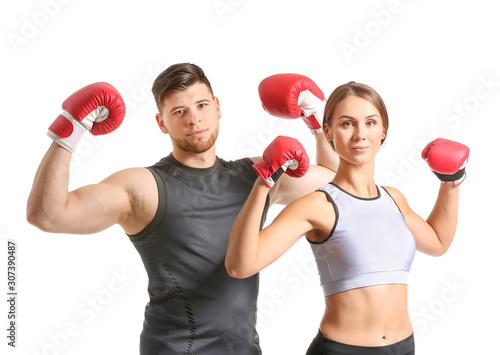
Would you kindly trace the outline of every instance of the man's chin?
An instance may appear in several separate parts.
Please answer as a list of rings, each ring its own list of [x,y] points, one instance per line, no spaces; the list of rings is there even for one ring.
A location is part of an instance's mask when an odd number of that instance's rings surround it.
[[[194,142],[190,142],[186,140],[176,140],[175,145],[183,150],[187,152],[198,154],[204,153],[209,150],[213,147],[216,141],[219,132],[213,132],[211,136],[206,140],[195,140]]]

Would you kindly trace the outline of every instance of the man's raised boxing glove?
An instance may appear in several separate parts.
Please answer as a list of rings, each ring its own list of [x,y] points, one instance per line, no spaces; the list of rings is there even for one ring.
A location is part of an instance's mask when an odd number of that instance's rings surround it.
[[[427,145],[422,152],[422,157],[428,164],[431,169],[442,182],[452,182],[456,187],[464,181],[466,175],[465,170],[467,164],[469,153],[469,148],[463,144],[450,140],[442,138],[438,138]]]
[[[70,152],[74,152],[76,145],[87,130],[94,135],[101,135],[109,133],[113,131],[122,123],[125,113],[125,104],[119,92],[110,84],[103,82],[98,82],[87,86],[77,91],[66,99],[62,105],[63,111],[50,126],[48,130],[47,135],[64,148]]]
[[[253,168],[258,175],[262,177],[268,187],[272,188],[280,176],[284,173],[292,177],[301,177],[306,173],[309,167],[309,159],[302,144],[297,140],[293,138],[284,136],[277,136],[264,151],[262,159],[253,165]]]
[[[265,110],[270,114],[281,118],[294,119],[301,117],[312,132],[323,132],[323,114],[326,101],[323,93],[315,83],[307,77],[299,74],[276,74],[262,80],[258,88],[260,99]]]

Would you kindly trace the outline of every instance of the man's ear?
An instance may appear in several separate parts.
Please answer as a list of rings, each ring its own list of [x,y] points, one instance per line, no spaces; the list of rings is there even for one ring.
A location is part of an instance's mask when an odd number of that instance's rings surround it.
[[[157,113],[156,115],[156,119],[157,123],[160,128],[160,129],[163,133],[168,134],[168,131],[164,123],[164,121],[162,115],[163,114]]]
[[[214,101],[216,105],[216,107],[218,114],[218,119],[221,119],[221,112],[219,100],[215,95],[214,97]]]

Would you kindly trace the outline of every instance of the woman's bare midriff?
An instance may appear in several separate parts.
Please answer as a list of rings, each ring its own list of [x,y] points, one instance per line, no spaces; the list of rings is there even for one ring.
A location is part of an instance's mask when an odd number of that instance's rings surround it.
[[[384,346],[396,343],[409,337],[413,331],[407,308],[407,286],[403,284],[395,284],[391,285],[382,285],[359,288],[342,292],[326,297],[326,309],[320,327],[321,331],[327,338],[341,343],[360,346]]]

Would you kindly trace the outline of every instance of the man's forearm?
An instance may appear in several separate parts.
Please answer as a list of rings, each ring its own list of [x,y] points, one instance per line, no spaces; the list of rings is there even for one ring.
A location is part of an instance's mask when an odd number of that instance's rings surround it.
[[[47,223],[50,222],[51,216],[65,205],[68,197],[69,173],[69,167],[71,159],[71,153],[54,142],[53,142],[41,162],[35,176],[31,192],[28,199],[27,206],[27,218],[29,222],[43,229],[47,229]]]

